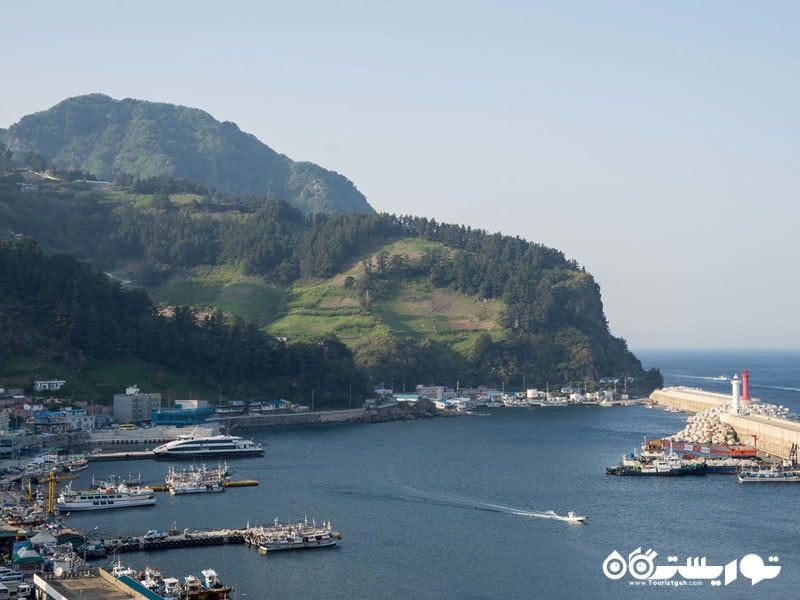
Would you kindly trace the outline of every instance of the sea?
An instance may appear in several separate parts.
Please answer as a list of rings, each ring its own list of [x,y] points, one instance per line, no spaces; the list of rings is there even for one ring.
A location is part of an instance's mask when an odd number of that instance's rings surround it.
[[[794,511],[800,503],[800,484],[743,485],[733,476],[670,478],[620,478],[606,475],[605,468],[639,447],[643,438],[669,435],[683,428],[686,415],[643,407],[576,407],[480,409],[485,415],[383,423],[248,429],[239,432],[266,445],[264,458],[230,461],[234,477],[259,480],[260,486],[227,490],[223,493],[171,497],[160,493],[155,507],[70,514],[63,521],[96,539],[143,534],[149,529],[233,528],[274,521],[329,520],[344,536],[337,548],[262,554],[246,546],[217,546],[119,555],[123,563],[140,569],[149,564],[177,578],[212,567],[239,599],[483,599],[752,598],[793,598],[800,585],[800,523]],[[637,353],[646,367],[660,367],[667,385],[683,385],[727,393],[731,383],[717,379],[748,368],[754,396],[800,413],[800,351],[642,351]],[[80,474],[79,486],[109,475],[140,475],[144,481],[162,481],[170,463],[137,461],[122,463],[95,463]],[[586,524],[572,524],[552,518],[547,512],[587,514]],[[95,564],[109,565],[111,557]]]

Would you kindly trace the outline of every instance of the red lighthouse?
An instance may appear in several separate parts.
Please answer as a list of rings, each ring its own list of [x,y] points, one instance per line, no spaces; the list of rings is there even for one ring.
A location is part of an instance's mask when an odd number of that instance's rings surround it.
[[[741,401],[750,401],[751,399],[749,392],[749,371],[745,368],[742,372],[742,392]]]

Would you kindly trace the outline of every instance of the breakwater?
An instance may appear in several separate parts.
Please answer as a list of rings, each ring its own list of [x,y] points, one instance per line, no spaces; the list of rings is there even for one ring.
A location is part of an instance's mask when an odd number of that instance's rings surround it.
[[[656,390],[650,395],[650,400],[659,405],[669,407],[676,408],[686,412],[698,413],[711,408],[717,408],[731,401],[731,396],[697,389],[680,387],[673,387]]]
[[[754,444],[759,451],[775,457],[788,458],[793,444],[800,444],[800,423],[779,416],[755,414],[734,415],[722,410],[719,416],[721,422],[731,426],[736,433],[740,441]],[[651,394],[650,400],[658,405],[674,407],[687,412],[696,413],[712,408],[718,408],[730,403],[731,399],[729,395],[688,388],[679,387],[657,390]]]

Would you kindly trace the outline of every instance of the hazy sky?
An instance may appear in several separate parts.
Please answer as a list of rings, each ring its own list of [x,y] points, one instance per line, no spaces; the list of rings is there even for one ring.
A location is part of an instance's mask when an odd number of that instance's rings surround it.
[[[425,216],[518,236],[558,248],[587,268],[599,282],[612,332],[627,339],[631,347],[798,347],[800,338],[797,228],[800,223],[800,118],[800,2],[667,2],[430,2],[333,1],[319,2],[103,1],[14,2],[3,5],[0,128],[71,96],[94,92],[199,107],[221,120],[230,120],[289,158],[315,162],[350,178],[378,211]]]

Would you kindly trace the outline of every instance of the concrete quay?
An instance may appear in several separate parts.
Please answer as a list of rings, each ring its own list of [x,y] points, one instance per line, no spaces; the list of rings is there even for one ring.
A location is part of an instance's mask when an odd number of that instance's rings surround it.
[[[743,443],[754,443],[760,452],[771,456],[788,459],[793,444],[800,446],[800,423],[785,418],[756,415],[736,415],[725,412],[719,415],[721,421],[730,425]],[[707,409],[719,407],[731,403],[731,396],[692,388],[676,387],[657,390],[649,396],[652,402],[661,406],[674,407],[686,412],[697,413]]]
[[[93,544],[104,547],[109,554],[115,553],[145,551],[161,550],[179,548],[229,544],[244,544],[243,530],[207,530],[168,535],[157,538],[149,538],[145,536],[134,536],[126,538],[122,538],[95,540],[89,540],[89,544]]]

